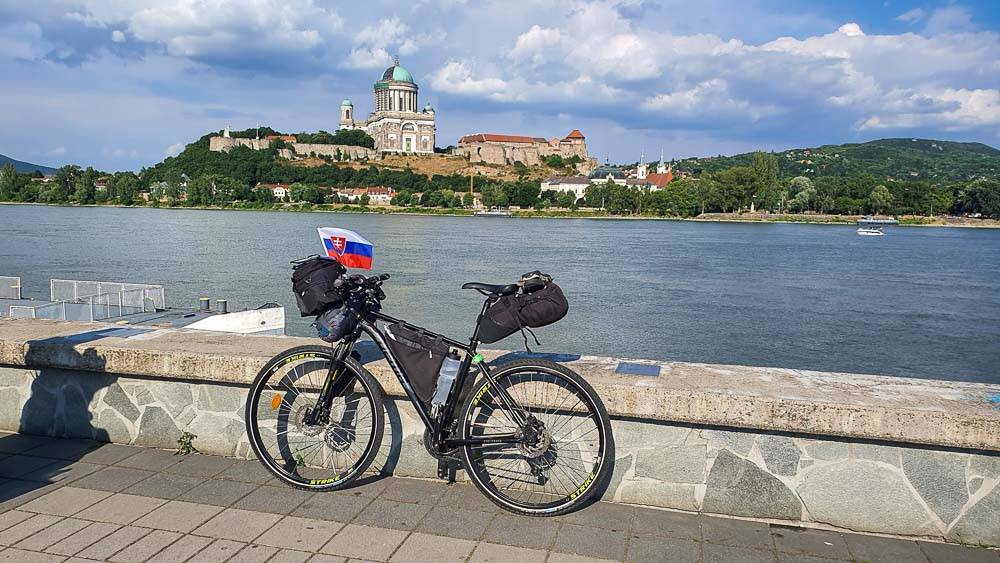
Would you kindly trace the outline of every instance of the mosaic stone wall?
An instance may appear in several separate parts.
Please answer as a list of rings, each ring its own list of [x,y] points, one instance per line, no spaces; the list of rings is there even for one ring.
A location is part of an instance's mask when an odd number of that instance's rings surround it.
[[[860,531],[942,537],[964,543],[1000,546],[1000,454],[960,451],[943,451],[929,448],[620,420],[615,420],[616,466],[605,499],[621,502],[703,512],[804,522],[818,522]],[[183,431],[198,435],[193,444],[204,453],[248,458],[249,450],[242,418],[246,389],[236,386],[122,377],[99,373],[0,367],[0,429],[63,437],[78,437],[172,449]],[[423,425],[407,402],[391,401],[387,406],[387,431],[376,466],[399,476],[436,477],[437,462],[423,450]]]

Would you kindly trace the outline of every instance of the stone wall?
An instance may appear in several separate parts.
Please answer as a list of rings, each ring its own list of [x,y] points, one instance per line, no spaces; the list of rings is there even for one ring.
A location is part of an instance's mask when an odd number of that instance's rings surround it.
[[[376,151],[365,147],[346,145],[324,144],[292,143],[291,145],[295,154],[299,156],[309,156],[312,152],[319,156],[324,155],[336,158],[338,151],[342,158],[353,160],[357,160],[370,159],[376,157]]]
[[[860,531],[938,537],[965,543],[1000,546],[1000,454],[973,450],[956,450],[898,444],[615,418],[616,464],[605,499],[620,502],[718,514],[824,524]],[[251,456],[242,420],[246,389],[244,385],[150,378],[48,368],[0,367],[0,429],[61,437],[77,437],[171,449],[183,432],[195,433],[194,445],[203,453],[242,457]],[[387,403],[386,435],[375,467],[396,475],[435,478],[438,463],[425,452],[422,443],[423,426],[410,403],[397,398]]]
[[[549,143],[505,143],[488,141],[484,142],[465,143],[454,149],[452,154],[468,158],[471,163],[479,163],[511,165],[518,161],[528,166],[535,166],[541,164],[543,158],[550,155],[557,155],[567,158],[578,156],[584,159],[585,163],[596,162],[588,156],[585,143],[576,143],[560,142],[555,144]],[[586,168],[592,169],[593,165]]]
[[[363,147],[348,145],[297,143],[290,143],[291,149],[283,149],[282,156],[288,155],[289,158],[292,154],[303,157],[308,156],[312,153],[336,157],[338,152],[344,157],[351,160],[358,160],[376,157],[376,151]],[[210,151],[227,152],[237,146],[246,146],[254,150],[263,150],[270,147],[270,141],[263,139],[247,139],[215,136],[210,138]]]

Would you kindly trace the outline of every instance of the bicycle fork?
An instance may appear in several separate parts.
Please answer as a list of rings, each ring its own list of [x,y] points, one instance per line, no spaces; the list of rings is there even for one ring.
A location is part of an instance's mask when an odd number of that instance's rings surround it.
[[[345,369],[346,358],[351,354],[351,350],[354,341],[344,339],[335,346],[333,358],[324,381],[324,384],[314,406],[307,409],[303,419],[304,424],[311,426],[324,425],[329,424],[331,406],[334,398],[342,394],[354,384],[354,373]]]

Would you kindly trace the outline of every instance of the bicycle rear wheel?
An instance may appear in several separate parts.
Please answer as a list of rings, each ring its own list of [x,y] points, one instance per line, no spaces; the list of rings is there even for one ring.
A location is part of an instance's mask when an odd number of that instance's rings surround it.
[[[340,396],[333,398],[328,422],[318,424],[306,424],[306,412],[315,406],[333,360],[332,349],[321,346],[304,346],[287,350],[269,361],[259,373],[251,386],[245,410],[247,432],[253,451],[264,466],[281,480],[295,487],[312,490],[331,490],[344,487],[368,468],[377,454],[384,430],[384,412],[381,389],[376,380],[352,358],[346,358],[342,372],[335,377],[354,377],[354,383]]]
[[[513,433],[519,437],[519,443],[482,444],[462,446],[463,460],[472,481],[490,500],[509,511],[521,514],[547,516],[562,514],[582,505],[595,494],[610,475],[613,463],[613,439],[609,418],[602,402],[591,386],[573,371],[552,362],[536,360],[524,360],[498,366],[492,373],[496,386],[484,378],[478,382],[465,400],[459,419],[463,439],[472,440]],[[503,400],[502,394],[514,401],[513,409]]]

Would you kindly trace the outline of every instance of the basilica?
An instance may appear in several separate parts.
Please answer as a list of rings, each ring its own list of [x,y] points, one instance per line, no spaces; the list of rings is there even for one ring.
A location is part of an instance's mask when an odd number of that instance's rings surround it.
[[[353,103],[348,99],[342,100],[340,116],[340,129],[363,129],[375,140],[375,150],[381,153],[402,153],[433,154],[436,134],[435,111],[429,102],[419,110],[418,87],[409,71],[402,67],[397,57],[393,65],[385,70],[380,79],[374,83],[373,110],[364,121],[356,121]]]

